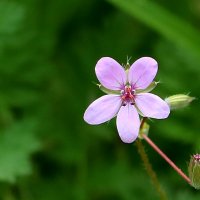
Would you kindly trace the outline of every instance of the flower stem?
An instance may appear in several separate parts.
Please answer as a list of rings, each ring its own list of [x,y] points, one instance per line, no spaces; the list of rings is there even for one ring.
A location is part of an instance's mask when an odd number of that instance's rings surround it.
[[[141,141],[142,140],[136,140],[136,144],[138,151],[139,154],[144,164],[146,170],[151,179],[152,183],[154,186],[156,190],[159,195],[161,200],[166,200],[168,199],[165,192],[162,188],[157,178],[156,174],[151,165],[147,154],[145,151],[145,149]]]
[[[147,135],[143,134],[142,136],[149,145],[169,164],[180,176],[190,184],[191,184],[191,182],[190,178],[185,175],[180,168],[179,168],[175,165],[173,161],[172,161],[167,157],[165,153],[163,153],[160,149]]]

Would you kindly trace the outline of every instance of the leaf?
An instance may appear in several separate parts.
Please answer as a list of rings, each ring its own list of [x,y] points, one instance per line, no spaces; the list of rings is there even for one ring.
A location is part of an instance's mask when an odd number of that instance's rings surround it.
[[[187,53],[191,52],[191,55],[194,54],[194,56],[198,57],[200,53],[200,43],[199,32],[193,27],[188,23],[178,17],[152,1],[146,0],[123,0],[125,1],[117,0],[109,0],[109,2],[110,2],[124,11],[130,15],[136,18],[168,39],[178,46],[183,47]]]
[[[30,121],[26,121],[28,122],[19,122],[15,124],[0,134],[0,180],[11,182],[15,182],[17,177],[23,175],[27,175],[31,173],[31,170],[30,155],[34,152],[39,149],[40,145],[37,139],[34,135],[34,124]]]
[[[24,17],[24,11],[23,7],[19,4],[18,3],[4,0],[1,0],[0,3],[0,34],[9,34],[14,32],[18,30],[21,25],[22,22]]]

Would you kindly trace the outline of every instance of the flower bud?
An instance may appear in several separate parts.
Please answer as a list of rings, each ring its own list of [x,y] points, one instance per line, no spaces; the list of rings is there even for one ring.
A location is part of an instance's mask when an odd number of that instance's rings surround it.
[[[196,154],[192,156],[191,157],[188,169],[189,173],[189,176],[191,181],[191,185],[196,189],[200,189],[200,154]]]
[[[141,126],[143,127],[140,127],[140,129],[138,137],[141,139],[143,139],[143,135],[146,134],[144,135],[148,135],[150,126],[149,125],[148,123],[144,122],[145,123]]]
[[[169,105],[171,110],[173,110],[183,108],[188,106],[195,98],[196,97],[191,97],[187,95],[183,94],[176,94],[178,95],[174,95],[167,98],[165,100],[168,104]]]

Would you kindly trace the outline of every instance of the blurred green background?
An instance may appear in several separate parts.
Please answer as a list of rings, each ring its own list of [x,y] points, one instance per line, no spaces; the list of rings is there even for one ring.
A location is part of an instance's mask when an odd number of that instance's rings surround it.
[[[169,118],[165,120],[151,120],[150,137],[183,171],[187,172],[187,167],[191,154],[200,151],[199,111],[200,59],[200,0],[167,1],[161,0],[95,0],[0,0],[0,199],[5,200],[103,200],[128,200],[141,199],[146,200],[159,199],[141,161],[134,144],[125,144],[121,142],[116,129],[115,120],[98,126],[90,126],[83,121],[83,114],[88,105],[94,100],[102,95],[95,84],[97,80],[94,71],[95,64],[102,56],[111,56],[120,63],[126,63],[126,56],[132,56],[130,63],[142,56],[151,56],[159,62],[159,71],[156,79],[162,83],[152,92],[164,98],[177,93],[189,94],[198,98],[189,107],[179,111],[172,112]],[[200,193],[189,186],[176,172],[171,169],[166,162],[143,141],[153,167],[163,188],[166,192],[169,199],[184,200],[195,200],[200,198]]]

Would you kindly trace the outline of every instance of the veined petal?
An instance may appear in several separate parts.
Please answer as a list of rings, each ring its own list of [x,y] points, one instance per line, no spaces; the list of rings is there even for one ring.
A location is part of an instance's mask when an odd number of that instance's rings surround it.
[[[102,57],[97,63],[95,69],[96,75],[101,84],[105,87],[112,90],[121,90],[124,86],[126,83],[126,74],[124,69],[118,62],[113,59],[109,57]]]
[[[113,118],[117,113],[122,103],[121,99],[119,95],[105,95],[99,98],[89,105],[84,114],[84,120],[88,123],[94,125],[100,124],[105,122]]]
[[[136,109],[133,105],[127,104],[128,105],[124,106],[121,107],[117,116],[117,127],[119,135],[122,141],[126,143],[130,143],[134,141],[138,136],[139,132],[140,122],[139,116]]]
[[[158,69],[158,65],[156,61],[152,58],[148,57],[142,57],[134,62],[129,69],[128,80],[131,86],[136,89],[144,89],[148,87],[151,83],[155,77]]]
[[[162,119],[167,118],[170,112],[170,110],[169,106],[166,102],[156,95],[149,93],[142,93],[135,96],[135,102],[138,108],[143,114],[146,117],[154,118],[158,119]]]

